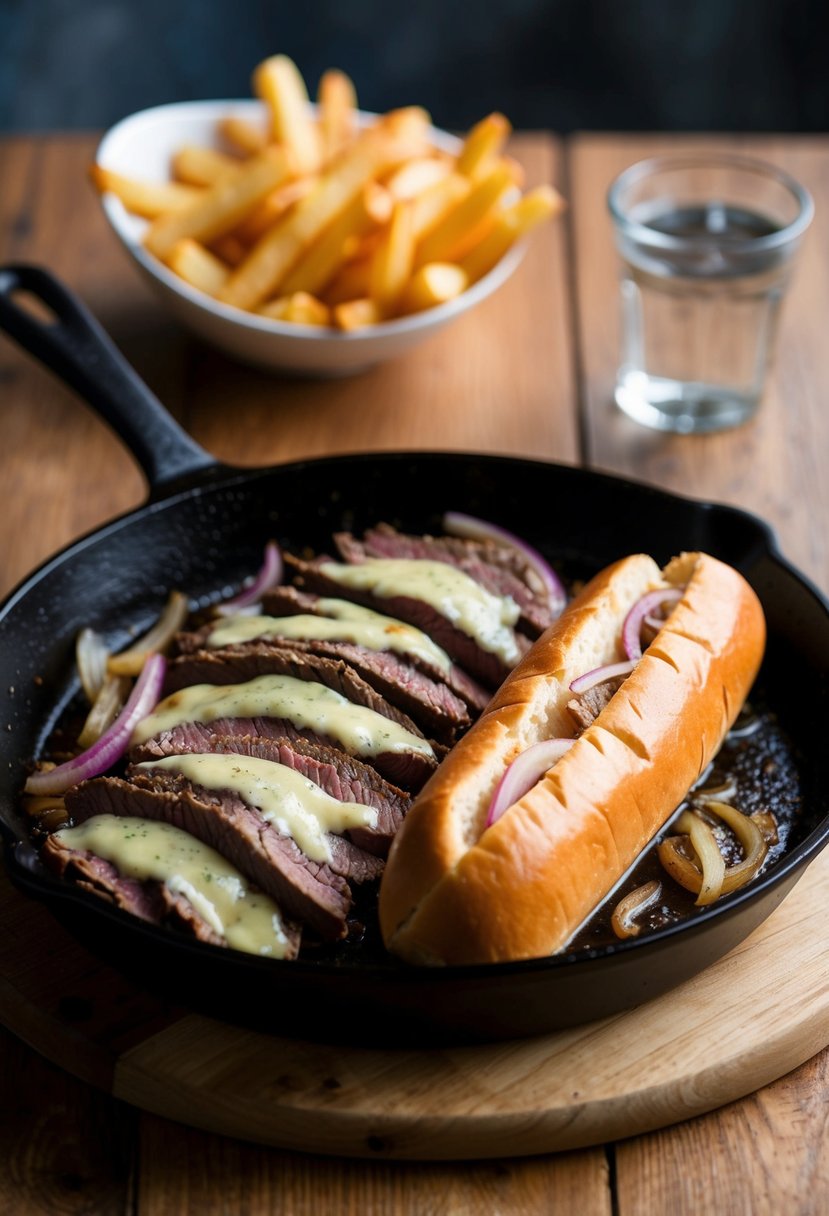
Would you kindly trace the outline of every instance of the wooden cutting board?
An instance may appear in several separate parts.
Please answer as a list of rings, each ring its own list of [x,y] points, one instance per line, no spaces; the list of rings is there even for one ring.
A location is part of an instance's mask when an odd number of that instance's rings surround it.
[[[559,1034],[509,1043],[425,1050],[375,1050],[314,1044],[247,1030],[163,1004],[93,958],[64,931],[43,907],[21,896],[0,876],[0,1021],[62,1068],[136,1106],[206,1130],[282,1147],[332,1155],[436,1159],[521,1156],[582,1147],[648,1131],[706,1112],[759,1088],[801,1064],[829,1042],[829,853],[826,849],[775,913],[744,943],[692,981],[637,1010]]]

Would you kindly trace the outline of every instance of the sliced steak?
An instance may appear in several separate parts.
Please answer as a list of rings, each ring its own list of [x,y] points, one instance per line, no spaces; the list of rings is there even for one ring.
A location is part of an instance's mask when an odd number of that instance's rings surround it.
[[[387,524],[382,523],[366,532],[361,542],[350,533],[335,533],[335,543],[344,560],[350,563],[360,563],[369,558],[430,560],[442,561],[463,571],[492,594],[511,597],[522,611],[518,627],[535,639],[554,619],[546,589],[537,573],[516,549],[491,541],[478,541],[447,536],[437,537],[402,534]]]
[[[272,739],[250,736],[215,736],[209,740],[207,751],[219,753],[236,753],[280,763],[306,776],[333,797],[343,801],[358,802],[377,810],[378,819],[375,827],[359,827],[347,830],[348,838],[368,852],[384,858],[410,804],[410,795],[385,780],[371,767],[337,749],[302,740]]]
[[[286,719],[256,717],[258,718],[217,719],[209,723],[183,723],[131,748],[130,758],[136,762],[185,753],[209,751],[211,740],[218,736],[257,736],[264,739],[286,738],[292,741],[305,741],[338,750],[339,744],[335,739],[304,729],[300,732]],[[436,768],[437,761],[419,753],[390,751],[360,758],[372,766],[386,780],[413,792],[417,792]]]
[[[199,940],[218,945],[227,945],[198,914],[184,896],[170,892],[164,884],[153,881],[144,882],[121,876],[115,866],[85,850],[76,850],[60,841],[54,835],[48,837],[42,848],[40,856],[47,868],[107,902],[141,919],[159,925],[164,924],[178,929]],[[298,949],[298,934],[297,939],[290,957],[294,957]]]
[[[308,859],[290,837],[282,835],[257,812],[231,791],[210,791],[194,785],[175,773],[133,773],[130,781],[111,777],[97,778],[80,784],[67,794],[66,804],[73,821],[79,822],[101,813],[136,816],[169,823],[186,831],[221,854],[245,876],[274,899],[286,915],[307,924],[326,940],[336,940],[346,934],[346,917],[351,904],[351,893],[345,878],[331,866]],[[358,851],[349,842],[339,841],[343,847]]]
[[[322,595],[338,597],[382,612],[416,626],[433,639],[455,662],[488,687],[493,689],[499,686],[512,669],[497,655],[482,649],[473,638],[457,628],[446,618],[423,600],[408,596],[376,597],[370,593],[343,586],[322,572],[319,566],[333,559],[323,557],[311,562],[305,562],[285,553],[285,561],[302,589]],[[529,648],[530,641],[521,634],[515,634],[518,651],[522,654]]]
[[[567,704],[567,708],[577,728],[579,734],[584,732],[595,720],[607,705],[626,677],[617,677],[598,684],[582,693],[577,695]]]
[[[424,738],[423,734],[409,717],[391,705],[342,661],[323,657],[258,641],[247,645],[214,650],[204,650],[181,656],[168,664],[164,690],[165,697],[183,688],[199,684],[224,685],[248,682],[264,675],[282,675],[307,682],[323,684],[353,703],[367,708],[397,723],[412,734]]]
[[[473,718],[484,710],[491,694],[455,664],[447,670],[428,662],[418,655],[400,654],[400,659],[436,682],[446,684],[453,694],[466,705]],[[320,616],[325,615],[319,608],[320,595],[303,592],[292,586],[279,586],[263,595],[263,613],[277,617],[303,614]],[[183,652],[202,648],[205,640],[214,626],[209,625],[197,633],[180,635],[179,649]],[[378,611],[382,606],[375,602],[374,607]],[[341,594],[333,598],[345,599],[345,595]]]
[[[172,666],[175,673],[179,663],[187,673],[193,660],[204,654],[246,652],[255,647],[261,654],[265,648],[311,655],[315,657],[344,663],[388,702],[410,717],[422,731],[447,744],[453,743],[460,732],[472,724],[465,703],[456,696],[446,684],[435,681],[409,664],[394,652],[372,650],[350,642],[313,639],[307,641],[271,636],[228,646],[219,651],[191,651],[175,660]],[[175,681],[182,678],[180,674],[174,674]]]

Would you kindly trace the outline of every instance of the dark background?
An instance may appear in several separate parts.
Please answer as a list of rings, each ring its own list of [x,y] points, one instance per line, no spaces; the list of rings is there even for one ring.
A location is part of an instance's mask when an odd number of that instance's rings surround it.
[[[494,108],[504,110],[516,126],[558,129],[643,129],[820,131],[829,127],[828,0],[478,0],[412,0],[406,4],[365,0],[0,0],[0,130],[104,127],[134,110],[173,100],[248,96],[251,68],[269,53],[284,52],[296,59],[312,90],[325,67],[340,66],[354,76],[364,108],[383,109],[416,101],[428,107],[438,125],[462,128]]]

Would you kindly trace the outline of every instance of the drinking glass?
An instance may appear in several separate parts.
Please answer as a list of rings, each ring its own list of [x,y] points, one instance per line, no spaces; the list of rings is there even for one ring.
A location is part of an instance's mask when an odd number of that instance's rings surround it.
[[[790,280],[797,248],[814,212],[809,193],[789,175],[770,165],[741,156],[689,155],[651,158],[628,167],[609,188],[608,203],[621,262],[622,344],[615,400],[624,413],[646,426],[679,433],[704,433],[738,425],[753,415],[760,401],[773,347],[782,298]]]

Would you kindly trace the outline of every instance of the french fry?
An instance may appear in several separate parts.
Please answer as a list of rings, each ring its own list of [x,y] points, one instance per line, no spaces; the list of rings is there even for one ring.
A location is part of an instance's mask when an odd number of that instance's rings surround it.
[[[248,258],[234,273],[219,295],[223,301],[241,308],[253,308],[280,291],[285,277],[306,250],[353,200],[370,180],[400,161],[406,155],[399,142],[368,131],[362,136],[322,175],[316,189],[302,200],[255,245]]]
[[[253,244],[282,217],[291,205],[310,194],[316,185],[318,178],[311,176],[287,182],[269,194],[239,226],[234,233],[242,243],[249,246]]]
[[[329,308],[319,299],[307,292],[297,292],[263,304],[257,311],[261,315],[273,319],[314,326],[331,326],[331,314]]]
[[[323,157],[327,163],[342,151],[354,137],[356,130],[356,111],[357,103],[356,92],[352,81],[348,75],[338,70],[329,70],[324,73],[318,86],[319,128],[323,150]]]
[[[204,190],[173,182],[163,183],[142,182],[119,174],[93,163],[89,170],[90,179],[100,193],[113,193],[119,198],[128,211],[143,218],[154,219],[161,215],[185,211],[204,196]]]
[[[389,175],[384,184],[397,201],[411,200],[420,195],[431,186],[449,175],[451,167],[448,162],[434,158],[418,158],[409,161]]]
[[[318,294],[325,289],[345,261],[352,243],[380,225],[388,223],[393,211],[392,197],[387,190],[371,180],[314,244],[309,247],[283,281],[281,290],[286,294],[302,291]]]
[[[234,228],[274,189],[285,179],[291,166],[288,156],[280,150],[268,150],[245,163],[234,175],[224,178],[203,192],[197,201],[188,208],[177,213],[158,217],[148,231],[144,242],[147,249],[164,261],[176,243],[187,236],[207,244]]]
[[[247,156],[256,155],[263,151],[268,143],[268,137],[265,131],[244,119],[236,116],[229,116],[220,120],[217,131],[234,150]]]
[[[210,295],[215,295],[227,279],[229,272],[227,265],[203,246],[190,238],[183,238],[173,248],[166,262],[170,268],[189,284]]]
[[[514,242],[546,219],[560,213],[565,205],[559,193],[547,184],[536,187],[503,211],[490,231],[460,260],[460,265],[466,273],[471,284],[486,274],[498,263]]]
[[[406,202],[400,202],[395,205],[392,219],[372,260],[370,284],[370,296],[379,306],[381,312],[392,312],[414,269],[415,243],[411,205]]]
[[[471,192],[470,181],[464,176],[454,173],[450,174],[422,192],[412,203],[413,219],[416,240],[422,240],[456,206]]]
[[[482,169],[487,170],[491,167],[512,129],[508,120],[501,113],[492,113],[475,125],[468,134],[456,162],[456,171],[471,178],[476,176]]]
[[[360,298],[368,296],[371,273],[372,257],[366,257],[349,262],[343,266],[324,293],[324,299],[331,307]]]
[[[333,315],[336,326],[345,331],[349,331],[377,324],[382,320],[382,315],[379,307],[375,301],[369,298],[361,298],[339,304],[333,310]]]
[[[469,284],[468,276],[462,268],[452,263],[428,263],[420,268],[405,287],[399,303],[400,311],[405,314],[419,312],[447,302],[461,294]]]
[[[409,106],[387,112],[377,120],[376,126],[395,138],[412,141],[413,144],[420,145],[421,154],[427,154],[431,149],[428,138],[431,116],[422,106]]]
[[[495,168],[471,189],[470,193],[454,208],[423,238],[417,249],[416,262],[418,266],[437,261],[455,261],[464,255],[475,242],[478,233],[490,216],[494,219],[494,210],[502,197],[513,185],[508,167],[497,163]]]
[[[273,139],[291,150],[300,174],[317,172],[321,163],[321,139],[310,110],[307,91],[302,77],[293,61],[283,54],[264,60],[255,70],[253,79],[254,91],[269,107]]]
[[[185,145],[174,154],[172,161],[172,172],[177,181],[199,186],[211,186],[229,174],[235,173],[240,167],[240,161],[215,150],[192,145]]]

